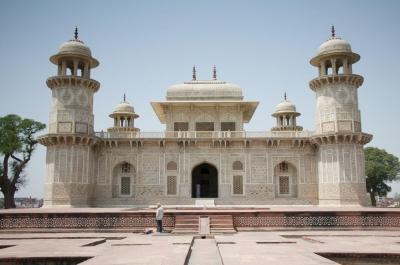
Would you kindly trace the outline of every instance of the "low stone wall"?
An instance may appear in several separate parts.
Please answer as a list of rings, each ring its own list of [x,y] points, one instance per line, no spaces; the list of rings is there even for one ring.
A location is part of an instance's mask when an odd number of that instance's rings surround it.
[[[154,213],[122,213],[117,212],[113,213],[54,213],[50,214],[46,213],[0,214],[0,230],[39,229],[73,229],[92,230],[123,229],[142,230],[142,229],[156,226],[155,217]],[[166,214],[163,220],[164,227],[173,228],[175,224],[175,216],[168,214]]]
[[[312,211],[310,212],[260,212],[236,214],[233,216],[234,226],[238,228],[265,227],[353,227],[357,228],[380,227],[400,227],[400,212],[385,212],[381,211],[377,212],[370,212],[358,211],[344,212],[340,211],[334,212],[326,211],[320,211],[316,212]]]
[[[168,230],[173,229],[175,225],[175,217],[178,215],[232,215],[235,228],[285,228],[305,228],[309,227],[316,228],[342,227],[355,228],[400,228],[400,211],[386,210],[365,210],[345,211],[341,210],[335,211],[325,211],[320,209],[307,211],[283,211],[264,209],[253,210],[239,209],[212,209],[208,210],[198,209],[183,208],[181,209],[168,209],[165,214],[163,222],[164,227]],[[29,212],[25,210],[21,212],[15,211],[14,212],[0,211],[0,231],[38,230],[55,231],[60,230],[64,231],[105,230],[122,230],[141,231],[142,229],[156,226],[155,221],[154,210],[143,211],[137,210],[132,210],[109,212],[48,212],[50,211],[43,212],[37,211]]]

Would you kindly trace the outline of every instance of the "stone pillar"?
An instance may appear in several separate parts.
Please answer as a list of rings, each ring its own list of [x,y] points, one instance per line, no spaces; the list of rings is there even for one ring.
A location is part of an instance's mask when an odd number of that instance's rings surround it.
[[[61,66],[61,75],[65,76],[66,74],[66,62],[67,61],[63,60]]]
[[[77,76],[78,64],[78,60],[74,60],[73,63],[73,71],[72,75],[75,76]]]
[[[334,58],[331,59],[332,69],[332,75],[337,75],[336,63],[336,59]]]
[[[325,62],[320,62],[320,66],[319,69],[320,71],[319,76],[327,75],[326,74],[326,67]]]
[[[348,59],[346,58],[344,59],[343,60],[343,73],[346,74],[350,74],[348,64]]]
[[[83,70],[84,72],[83,77],[89,79],[90,79],[90,72],[89,65],[90,64],[86,63],[84,65],[84,70]]]

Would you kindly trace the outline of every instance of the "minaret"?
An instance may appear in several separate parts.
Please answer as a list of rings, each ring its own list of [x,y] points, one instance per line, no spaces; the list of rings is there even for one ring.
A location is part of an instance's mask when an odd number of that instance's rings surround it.
[[[336,36],[335,30],[332,25],[330,38],[320,46],[317,56],[311,59],[310,64],[318,68],[318,77],[310,81],[309,86],[316,94],[316,109],[315,122],[316,130],[313,138],[318,150],[319,204],[352,205],[364,205],[366,201],[366,193],[363,146],[371,140],[372,136],[361,132],[361,121],[357,95],[358,89],[363,84],[363,77],[352,73],[352,65],[361,59],[359,55],[353,52],[348,42]]]
[[[48,78],[46,82],[52,93],[52,103],[49,120],[49,133],[38,140],[47,147],[47,175],[45,183],[45,194],[44,202],[45,206],[88,206],[90,202],[93,179],[93,146],[97,140],[94,134],[93,96],[100,86],[99,82],[90,78],[90,70],[100,64],[91,54],[91,50],[78,37],[78,30],[76,27],[73,39],[61,45],[57,54],[50,57],[50,61],[58,67],[57,75]]]

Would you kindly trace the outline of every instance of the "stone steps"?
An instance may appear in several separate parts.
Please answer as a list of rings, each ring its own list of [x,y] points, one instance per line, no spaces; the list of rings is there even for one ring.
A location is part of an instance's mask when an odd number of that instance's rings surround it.
[[[177,234],[197,234],[199,229],[199,216],[195,215],[177,215],[175,219],[175,227],[172,233]]]
[[[177,215],[175,221],[175,227],[172,233],[179,234],[195,234],[199,233],[199,220],[200,216],[205,216],[203,215]],[[233,224],[233,219],[232,215],[207,215],[210,219],[210,233],[235,233],[236,231]]]
[[[210,229],[211,233],[235,233],[236,231],[234,227],[233,220],[233,216],[231,215],[211,215],[210,218]]]

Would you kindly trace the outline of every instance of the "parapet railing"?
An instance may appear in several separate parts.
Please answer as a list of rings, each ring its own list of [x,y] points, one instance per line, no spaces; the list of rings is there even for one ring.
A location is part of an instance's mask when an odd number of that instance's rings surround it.
[[[209,139],[244,138],[305,138],[313,136],[313,131],[259,131],[261,132],[253,131],[175,131],[153,132],[146,132],[134,131],[132,132],[97,132],[94,134],[98,137],[106,139],[124,138],[153,139],[173,138],[180,139]]]

